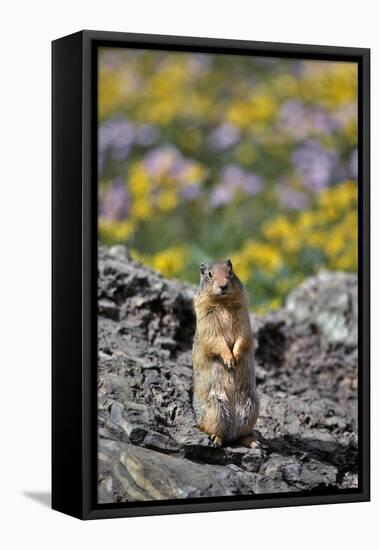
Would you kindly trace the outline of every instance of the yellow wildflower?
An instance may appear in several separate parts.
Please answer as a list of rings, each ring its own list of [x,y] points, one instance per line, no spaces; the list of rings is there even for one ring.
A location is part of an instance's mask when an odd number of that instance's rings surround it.
[[[269,273],[275,273],[280,267],[282,262],[280,254],[276,248],[269,244],[251,240],[248,240],[237,254],[232,255],[233,261],[235,260],[236,271],[243,281],[250,275],[253,269],[260,269]]]
[[[273,241],[279,244],[282,249],[288,252],[296,252],[301,246],[301,240],[302,236],[298,234],[297,228],[283,215],[278,215],[263,225],[262,232],[268,241]]]
[[[151,202],[145,197],[138,197],[132,202],[131,207],[131,215],[137,219],[142,220],[149,219],[153,212],[153,208]]]
[[[100,240],[104,242],[109,245],[126,241],[133,232],[135,228],[133,221],[129,219],[121,222],[117,221],[100,218],[99,221],[99,228]]]
[[[192,163],[181,172],[181,179],[184,184],[188,184],[200,182],[205,178],[206,174],[206,169],[199,163]]]
[[[333,109],[339,106],[355,101],[357,96],[358,88],[358,67],[356,63],[307,62],[304,66],[305,68],[305,76],[300,82],[301,92],[305,98],[309,101],[317,102],[329,109]]]
[[[272,120],[276,111],[276,105],[272,98],[266,93],[254,93],[246,100],[240,100],[233,103],[227,113],[227,120],[233,124],[241,128],[249,128],[252,124],[257,123],[267,122]]]
[[[187,256],[187,252],[184,246],[177,246],[176,247],[172,247],[162,251],[156,254],[153,259],[153,267],[159,271],[164,275],[169,277],[173,276],[182,270],[186,262]]]
[[[174,209],[177,205],[178,201],[178,197],[176,191],[173,189],[166,189],[161,191],[157,199],[157,204],[159,208],[163,211],[166,211]]]
[[[151,188],[151,184],[149,176],[144,166],[139,162],[135,162],[130,168],[128,174],[128,186],[133,196],[142,196],[148,194]]]
[[[138,251],[132,248],[132,257],[141,262],[155,269],[167,277],[172,277],[178,274],[185,267],[188,257],[188,253],[186,248],[183,244],[182,245],[174,246],[153,254],[142,254]]]
[[[241,252],[237,252],[239,253],[234,253],[230,254],[231,259],[233,264],[234,270],[242,282],[246,282],[250,278],[252,274],[252,270],[250,266],[246,260]]]
[[[275,298],[271,300],[269,304],[269,309],[271,310],[275,310],[281,307],[281,302],[280,298]]]

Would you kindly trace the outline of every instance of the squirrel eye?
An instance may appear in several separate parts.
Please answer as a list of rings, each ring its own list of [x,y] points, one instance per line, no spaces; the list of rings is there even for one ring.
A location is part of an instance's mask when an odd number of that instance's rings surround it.
[[[212,272],[209,271],[208,273],[208,277],[211,278],[212,278]]]

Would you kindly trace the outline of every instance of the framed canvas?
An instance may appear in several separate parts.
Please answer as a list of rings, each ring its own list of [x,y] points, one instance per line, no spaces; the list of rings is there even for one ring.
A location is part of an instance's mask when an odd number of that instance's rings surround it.
[[[90,31],[84,31],[53,41],[53,267],[52,508],[83,519],[365,501],[369,500],[370,475],[369,268],[369,89],[370,53],[368,49]]]

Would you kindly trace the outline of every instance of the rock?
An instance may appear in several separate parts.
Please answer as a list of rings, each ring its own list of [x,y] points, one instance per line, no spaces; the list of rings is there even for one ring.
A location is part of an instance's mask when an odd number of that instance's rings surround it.
[[[164,452],[170,452],[174,453],[180,451],[180,445],[172,438],[168,435],[165,435],[158,432],[149,432],[144,439],[144,446],[149,448],[158,450]]]
[[[117,305],[110,300],[102,299],[104,300],[99,300],[98,305],[98,312],[100,316],[102,316],[107,317],[116,321],[119,319],[119,310],[117,307]]]
[[[195,498],[206,495],[212,497],[245,494],[249,492],[258,492],[257,479],[254,475],[237,468],[233,469],[221,466],[205,464],[200,465],[190,460],[156,452],[156,451],[114,441],[100,440],[99,457],[99,478],[98,499],[103,503],[136,500],[149,500]]]
[[[114,245],[109,248],[109,255],[114,257],[119,260],[124,261],[130,261],[131,257],[128,249],[125,247],[121,245]]]
[[[121,424],[122,420],[122,412],[124,408],[124,406],[120,403],[116,402],[112,405],[111,409],[110,420],[115,423],[117,424]]]
[[[194,286],[166,278],[130,258],[129,252],[122,246],[99,249],[99,330],[98,379],[99,455],[98,498],[100,503],[305,491],[327,488],[342,489],[358,487],[357,414],[357,309],[356,305],[357,279],[352,274],[323,272],[306,280],[290,294],[283,309],[265,316],[250,315],[255,339],[257,380],[261,403],[255,434],[259,446],[252,449],[234,445],[216,449],[207,435],[196,428],[192,404],[192,377],[191,348],[194,329],[193,300]]]
[[[306,488],[310,489],[324,487],[335,487],[337,480],[337,473],[338,471],[336,467],[330,464],[322,463],[312,459],[303,466],[298,483],[299,488]]]
[[[247,452],[244,448],[244,453],[242,457],[242,461],[241,463],[243,468],[248,471],[257,472],[259,471],[264,460],[264,455],[261,449],[252,449]]]
[[[341,344],[356,348],[358,339],[357,326],[357,305],[358,301],[357,290],[357,275],[340,272],[336,273],[323,270],[315,277],[310,277],[289,295],[286,302],[286,308],[295,324],[309,326],[316,326],[326,343]]]
[[[294,483],[298,482],[299,479],[303,468],[302,464],[298,461],[294,460],[287,463],[282,466],[281,472],[284,480],[290,483]]]
[[[163,337],[157,337],[154,342],[155,345],[168,350],[172,351],[176,350],[177,346],[176,342],[171,338]]]

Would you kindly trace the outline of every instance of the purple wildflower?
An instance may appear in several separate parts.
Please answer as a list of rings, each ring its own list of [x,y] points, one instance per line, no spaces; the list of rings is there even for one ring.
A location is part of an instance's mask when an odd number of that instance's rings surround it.
[[[190,70],[194,76],[202,76],[209,71],[213,62],[213,57],[210,55],[199,53],[195,54],[189,55],[187,57],[187,66]]]
[[[176,169],[177,169],[182,157],[179,151],[175,147],[168,145],[164,145],[148,152],[144,159],[144,164],[146,168],[153,177],[158,177],[171,172]]]
[[[263,181],[264,180],[255,174],[251,173],[246,175],[245,179],[242,186],[243,191],[248,195],[255,195],[261,191],[262,191],[263,187]]]
[[[200,184],[194,183],[195,184],[184,185],[180,192],[181,196],[184,200],[190,201],[195,199],[199,196],[200,192]]]
[[[144,164],[152,178],[169,177],[173,179],[183,186],[182,191],[182,196],[189,199],[198,194],[196,187],[200,185],[201,181],[195,181],[194,176],[191,175],[192,168],[196,167],[197,163],[192,159],[183,157],[179,150],[172,146],[168,145],[153,149],[144,157]],[[193,172],[196,174],[196,170]]]
[[[99,214],[103,217],[112,220],[120,221],[126,218],[128,214],[130,205],[130,195],[121,178],[115,178],[110,185],[100,193],[99,210]]]
[[[139,145],[146,146],[150,146],[158,140],[159,136],[159,130],[157,126],[150,124],[146,123],[137,127],[135,131],[135,142]]]
[[[301,210],[305,208],[307,204],[307,198],[305,194],[290,187],[286,185],[281,185],[278,190],[279,198],[281,205],[287,208],[294,210]]]
[[[106,156],[109,154],[114,161],[123,161],[128,157],[130,149],[132,145],[135,133],[134,125],[128,121],[125,117],[119,118],[114,117],[103,124],[99,127],[98,142],[98,161],[99,171],[101,175],[105,162]]]
[[[349,166],[350,174],[353,179],[357,179],[358,175],[358,150],[354,149],[351,155]]]
[[[221,172],[221,178],[223,182],[230,187],[235,189],[239,188],[243,185],[245,178],[245,171],[237,165],[233,164],[228,164]]]
[[[234,195],[233,190],[224,183],[220,183],[213,188],[210,195],[210,204],[215,207],[221,206],[227,204],[232,200]]]
[[[281,108],[279,124],[282,130],[286,132],[292,137],[297,140],[301,140],[316,134],[328,134],[338,129],[341,125],[339,120],[335,117],[327,113],[323,108],[316,106],[307,108],[300,101],[290,100],[284,103]]]
[[[336,166],[338,159],[337,154],[334,150],[326,149],[317,141],[313,140],[309,140],[300,147],[295,150],[292,156],[292,161],[295,168],[299,174],[305,187],[311,190],[312,192],[317,193],[327,186],[331,182],[332,173]]]
[[[248,172],[236,165],[231,164],[224,168],[221,173],[221,179],[225,184],[235,191],[241,191],[249,195],[254,195],[260,192],[263,188],[263,181],[261,177],[252,172]]]
[[[259,176],[252,172],[248,172],[236,165],[231,164],[224,168],[221,173],[221,181],[212,189],[210,196],[210,202],[212,206],[220,206],[228,203],[239,193],[243,193],[247,195],[255,195],[263,189],[263,180]]]
[[[217,151],[221,151],[229,148],[236,144],[240,140],[240,135],[237,129],[234,125],[227,123],[223,123],[214,130],[211,133],[208,139],[208,145],[210,149]]]

